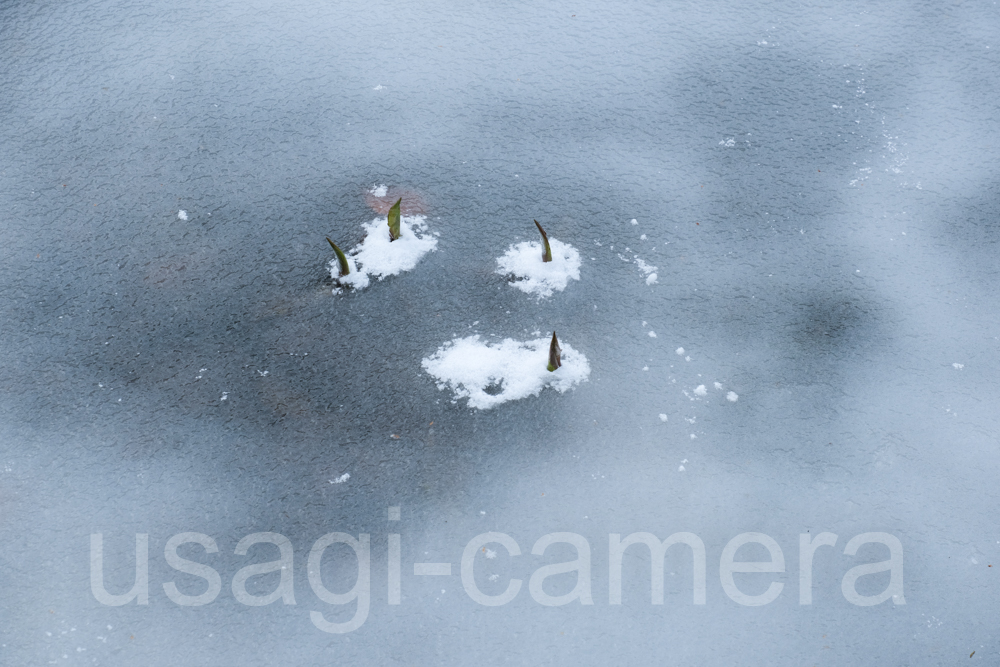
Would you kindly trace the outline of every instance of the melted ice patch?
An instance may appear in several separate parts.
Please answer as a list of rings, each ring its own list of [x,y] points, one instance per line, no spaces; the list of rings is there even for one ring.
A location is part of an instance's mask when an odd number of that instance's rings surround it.
[[[547,385],[563,393],[589,378],[590,368],[586,357],[566,343],[562,343],[561,367],[553,372],[547,371],[549,339],[544,337],[522,342],[509,339],[493,343],[481,341],[478,335],[451,340],[422,361],[422,368],[435,378],[439,389],[451,388],[456,399],[468,398],[469,408],[488,409],[509,401],[538,395]]]
[[[542,262],[542,246],[540,242],[527,241],[512,245],[504,255],[497,259],[497,273],[503,275],[513,275],[515,279],[513,285],[525,293],[537,295],[539,299],[551,296],[553,292],[564,290],[571,280],[580,280],[580,253],[572,246],[550,237],[549,242],[552,253],[552,262]]]
[[[380,280],[389,276],[412,270],[424,255],[436,248],[437,240],[426,231],[425,216],[402,216],[400,222],[400,238],[390,242],[390,238],[387,218],[377,218],[364,226],[367,235],[362,243],[346,253],[350,273],[346,276],[339,276],[339,265],[336,258],[331,259],[329,266],[331,275],[339,285],[362,289],[368,286],[372,275]],[[334,288],[334,293],[340,291]]]

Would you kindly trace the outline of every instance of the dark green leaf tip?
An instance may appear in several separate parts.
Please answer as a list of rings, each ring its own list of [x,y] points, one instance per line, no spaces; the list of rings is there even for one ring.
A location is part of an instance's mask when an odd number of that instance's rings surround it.
[[[549,372],[553,372],[561,366],[561,351],[555,331],[553,332],[549,350],[547,369]]]
[[[390,242],[400,238],[400,218],[401,198],[399,198],[391,208],[388,213],[388,224],[390,232]]]
[[[543,253],[542,258],[543,262],[552,262],[552,254],[551,249],[547,235],[537,220],[533,220],[542,237],[543,243]]]
[[[340,277],[350,274],[350,268],[345,255],[341,249],[328,237],[326,239],[336,254],[340,270]]]

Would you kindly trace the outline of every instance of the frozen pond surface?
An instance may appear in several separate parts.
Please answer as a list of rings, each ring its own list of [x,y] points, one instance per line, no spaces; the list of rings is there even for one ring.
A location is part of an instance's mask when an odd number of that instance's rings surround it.
[[[0,416],[1,654],[3,664],[131,665],[528,664],[952,664],[999,660],[1000,528],[997,524],[1000,183],[1000,6],[995,2],[632,5],[496,3],[2,2],[0,6]],[[589,381],[477,412],[437,386],[420,362],[455,338],[533,340],[554,330],[590,361]],[[347,249],[361,242],[376,183],[404,198],[403,215],[424,215],[438,243],[411,271],[332,296],[327,235]],[[353,633],[318,630],[309,612],[346,623],[358,605],[322,602],[307,579],[307,559],[315,541],[332,531],[371,536],[371,613]],[[511,287],[495,263],[512,244],[539,240],[532,219],[581,254],[580,280],[542,301]],[[622,605],[609,604],[609,534],[693,532],[707,548],[705,604],[697,604],[690,547],[667,551],[663,606],[650,604],[650,550],[635,545],[624,554]],[[266,530],[286,536],[294,551],[294,604],[248,606],[231,589],[238,569],[278,558],[275,545],[234,554],[241,537]],[[851,537],[884,531],[901,541],[905,603],[856,606],[840,589],[850,567],[887,560],[888,548],[873,543],[845,556]],[[785,585],[776,600],[760,607],[738,604],[723,587],[720,559],[729,540],[746,531],[770,535],[784,553],[784,572],[734,575],[746,595]],[[553,575],[533,594],[528,581],[539,567],[577,558],[568,542],[532,556],[535,541],[554,532],[576,533],[591,547],[591,605],[544,606],[537,600],[573,591],[577,574]],[[149,604],[102,605],[91,592],[91,534],[102,533],[107,592],[122,595],[135,581],[135,534],[149,534]],[[207,581],[168,567],[163,549],[183,531],[211,536],[219,552],[188,543],[177,552],[220,573],[221,593],[203,607],[178,606],[162,584],[195,597]],[[524,585],[508,605],[484,607],[466,594],[459,567],[471,538],[491,530],[511,536],[521,556],[493,542],[476,552],[474,581],[483,594],[500,595],[515,577]],[[351,550],[340,543],[322,559],[323,582],[334,593],[351,589],[358,569]],[[812,559],[812,605],[800,605],[800,534],[839,536]],[[390,601],[391,533],[401,535],[401,605]],[[886,571],[857,580],[857,594],[878,595],[891,584]],[[245,590],[262,597],[279,586],[279,573],[251,577]],[[413,563],[451,563],[451,575],[414,575]],[[769,560],[764,545],[747,544],[736,560]]]

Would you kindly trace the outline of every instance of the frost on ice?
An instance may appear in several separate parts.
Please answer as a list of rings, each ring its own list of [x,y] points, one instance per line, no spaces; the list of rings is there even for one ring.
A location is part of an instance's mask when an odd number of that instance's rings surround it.
[[[456,399],[468,398],[469,408],[488,409],[509,401],[538,395],[547,385],[563,393],[589,378],[590,368],[586,357],[561,340],[561,367],[551,373],[546,369],[550,340],[544,337],[522,342],[509,339],[494,343],[481,341],[478,335],[454,339],[422,361],[422,367],[435,378],[439,389],[451,388]]]
[[[368,286],[372,275],[382,281],[386,276],[396,275],[413,269],[424,255],[436,248],[437,239],[426,231],[426,217],[421,215],[403,216],[400,220],[400,238],[390,242],[388,220],[384,217],[377,218],[364,226],[367,235],[362,243],[346,253],[350,274],[341,277],[337,259],[333,258],[329,264],[331,275],[339,285],[362,289]],[[340,290],[335,288],[334,294]]]
[[[497,273],[501,275],[514,275],[513,285],[525,293],[534,294],[541,298],[546,298],[552,295],[554,291],[563,291],[571,280],[580,280],[580,253],[571,245],[550,237],[549,242],[552,254],[552,262],[542,262],[543,249],[541,242],[527,241],[512,245],[504,255],[497,259]]]

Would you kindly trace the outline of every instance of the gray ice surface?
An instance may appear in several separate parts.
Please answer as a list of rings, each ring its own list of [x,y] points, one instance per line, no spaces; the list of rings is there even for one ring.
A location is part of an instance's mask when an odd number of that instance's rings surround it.
[[[656,664],[954,665],[1000,660],[998,469],[1000,310],[1000,6],[997,2],[685,3],[400,2],[1,0],[0,22],[0,662],[11,665]],[[456,335],[530,338],[553,330],[591,360],[591,379],[578,387],[475,412],[436,387],[419,362]],[[380,183],[419,194],[440,244],[416,269],[353,294],[331,296],[326,235],[353,246],[371,213],[363,192]],[[364,626],[348,634],[324,634],[310,622],[311,610],[341,622],[354,613],[320,601],[307,582],[306,561],[314,541],[331,531],[371,535],[371,612]],[[494,274],[495,259],[517,240],[535,239],[533,218],[584,255],[581,280],[540,303]],[[667,552],[665,605],[650,604],[650,555],[640,546],[626,552],[622,605],[609,605],[608,534],[694,532],[707,548],[707,604],[693,605],[691,555],[681,546]],[[534,541],[550,532],[576,532],[591,544],[593,605],[541,606],[527,591],[533,570],[575,557],[565,543],[531,556]],[[295,605],[243,606],[229,588],[237,569],[274,558],[274,546],[234,555],[243,535],[279,532],[293,543]],[[878,544],[844,556],[848,539],[873,530],[897,536],[903,548],[905,603],[855,607],[840,592],[848,568],[888,557]],[[719,575],[722,547],[742,532],[765,532],[781,545],[786,572],[736,575],[742,590],[757,595],[775,580],[785,588],[768,606],[743,607],[724,593]],[[465,593],[457,570],[465,543],[486,530],[510,534],[523,554],[476,560],[477,584],[492,595],[517,576],[525,586],[505,607],[481,607]],[[179,552],[220,572],[222,593],[208,605],[182,608],[166,598],[165,581],[195,596],[207,583],[166,565],[164,544],[186,530],[214,537],[218,554],[189,544]],[[134,582],[135,533],[149,534],[149,604],[105,607],[90,592],[90,534],[104,534],[106,589],[123,594]],[[840,541],[815,553],[812,605],[799,605],[799,534],[824,531]],[[323,560],[324,582],[335,592],[352,587],[356,565],[342,544]],[[387,605],[387,534],[402,535],[402,605]],[[452,576],[414,576],[414,562],[452,562]],[[874,596],[889,585],[885,572],[861,579],[858,592]],[[278,584],[274,573],[250,580],[249,591],[264,595]],[[574,587],[572,572],[545,582],[553,596]],[[657,268],[658,284],[647,285],[634,256]],[[767,554],[760,545],[740,550],[742,561]],[[400,522],[385,521],[389,506],[400,506]]]

